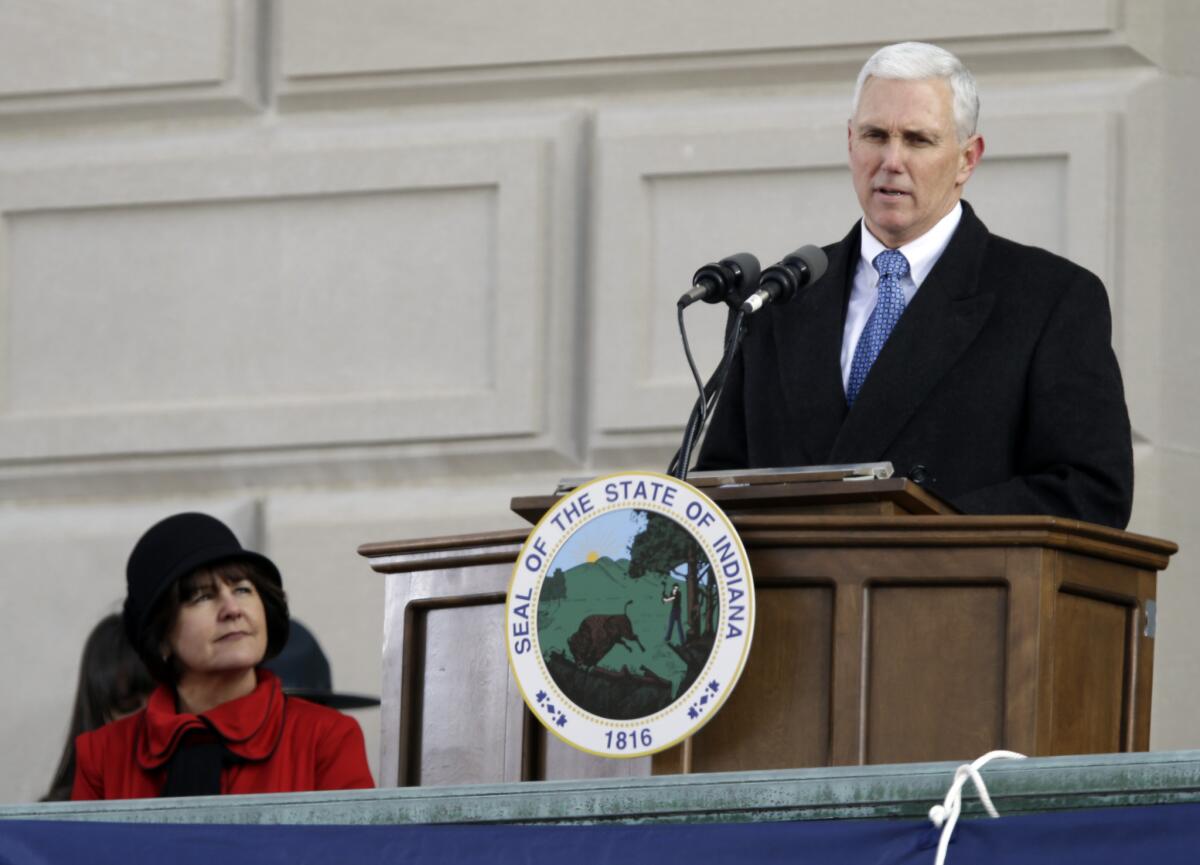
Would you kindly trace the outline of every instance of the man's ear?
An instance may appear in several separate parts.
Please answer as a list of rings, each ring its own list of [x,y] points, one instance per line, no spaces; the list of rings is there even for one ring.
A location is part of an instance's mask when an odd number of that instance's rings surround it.
[[[959,169],[956,179],[956,183],[961,186],[970,178],[982,157],[985,148],[984,139],[980,134],[974,134],[960,150],[960,162]]]

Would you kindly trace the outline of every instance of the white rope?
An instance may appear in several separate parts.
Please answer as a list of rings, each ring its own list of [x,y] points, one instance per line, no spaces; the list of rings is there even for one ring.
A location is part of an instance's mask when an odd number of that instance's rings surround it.
[[[935,827],[942,830],[938,846],[935,865],[944,865],[949,843],[962,809],[962,790],[968,778],[973,782],[981,801],[990,817],[996,818],[1000,816],[993,805],[979,770],[992,759],[1025,759],[1025,755],[1005,750],[995,750],[984,755],[969,764],[961,765],[956,769],[953,782],[942,804],[933,806],[930,810],[929,817]]]

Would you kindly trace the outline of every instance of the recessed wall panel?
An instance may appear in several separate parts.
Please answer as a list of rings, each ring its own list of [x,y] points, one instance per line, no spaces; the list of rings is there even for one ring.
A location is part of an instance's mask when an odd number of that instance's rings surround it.
[[[834,5],[818,0],[804,0],[783,4],[769,0],[751,0],[740,4],[692,3],[682,15],[678,6],[622,0],[599,4],[576,0],[548,4],[534,0],[513,0],[502,5],[447,3],[436,0],[414,0],[401,4],[378,0],[357,3],[354,16],[320,0],[290,0],[281,6],[280,36],[285,77],[292,78],[464,68],[520,63],[605,60],[642,56],[660,59],[674,55],[721,54],[737,51],[873,44],[916,38],[934,40],[965,36],[1104,31],[1115,27],[1114,12],[1104,0],[1067,0],[1053,4],[1024,0],[989,6],[986,16],[970,4],[947,4],[938,0],[916,0],[907,5],[904,16],[883,14],[874,0],[850,0]]]
[[[362,193],[252,201],[202,202],[18,214],[9,221],[10,345],[5,411],[17,413],[87,409],[91,412],[205,404],[336,398],[351,393],[396,397],[454,393],[482,394],[494,386],[495,344],[491,330],[496,290],[496,187]]]
[[[216,83],[228,75],[231,65],[233,19],[240,4],[231,0],[112,0],[100,3],[83,0],[8,0],[0,8],[0,97],[123,88]]]
[[[69,161],[69,151],[0,169],[0,460],[386,443],[541,434],[558,421],[542,410],[569,357],[548,368],[547,317],[572,305],[572,285],[554,281],[563,298],[548,299],[550,273],[570,272],[561,260],[563,230],[552,228],[548,208],[563,206],[553,160],[563,124],[494,125],[477,140],[440,128],[378,130],[360,137],[337,130],[212,147],[218,154],[205,157],[181,148],[137,161]]]

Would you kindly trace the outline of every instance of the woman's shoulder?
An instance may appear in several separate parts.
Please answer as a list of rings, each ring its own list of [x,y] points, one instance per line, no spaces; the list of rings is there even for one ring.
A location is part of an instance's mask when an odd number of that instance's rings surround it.
[[[285,695],[285,715],[290,722],[308,724],[331,728],[349,725],[357,726],[357,722],[349,716],[337,710],[297,696]]]
[[[76,738],[77,748],[81,744],[85,747],[107,748],[120,742],[131,742],[135,740],[144,721],[145,707],[131,714],[103,725],[93,730],[82,733]]]
[[[371,788],[374,784],[366,756],[365,743],[361,728],[355,719],[335,709],[293,696],[288,696],[285,705],[285,739],[302,749],[308,749],[314,759],[312,789],[332,790],[338,789]]]
[[[101,766],[111,763],[114,755],[131,756],[144,723],[145,709],[140,709],[134,713],[107,724],[76,736],[76,766],[86,774],[94,774]]]

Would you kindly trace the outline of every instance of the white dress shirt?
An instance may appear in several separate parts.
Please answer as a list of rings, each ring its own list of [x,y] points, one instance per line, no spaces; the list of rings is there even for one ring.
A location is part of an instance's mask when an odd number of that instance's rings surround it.
[[[844,390],[848,385],[849,377],[856,347],[865,326],[877,302],[879,275],[871,262],[886,248],[867,228],[864,221],[861,226],[861,252],[856,268],[847,309],[840,360]],[[947,246],[962,216],[962,203],[956,203],[955,207],[925,234],[899,249],[909,263],[909,274],[900,281],[907,307]]]

